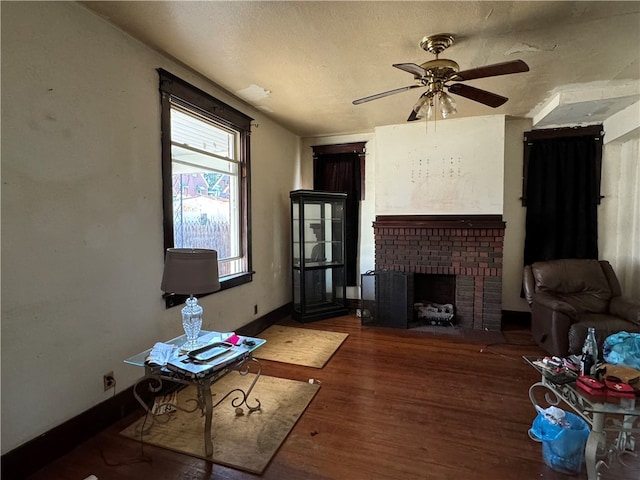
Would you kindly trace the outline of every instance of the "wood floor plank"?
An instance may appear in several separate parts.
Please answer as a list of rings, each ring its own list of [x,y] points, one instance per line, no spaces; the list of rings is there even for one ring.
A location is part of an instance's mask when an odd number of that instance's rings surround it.
[[[539,376],[521,359],[521,355],[544,355],[532,342],[528,330],[505,331],[502,336],[493,333],[443,334],[361,326],[360,320],[352,315],[303,324],[288,319],[278,324],[311,329],[349,333],[348,337],[324,368],[320,369],[261,360],[264,374],[304,381],[313,378],[323,385],[261,477],[133,441],[117,433],[136,418],[132,415],[115,424],[32,476],[31,480],[81,480],[92,473],[102,480],[154,479],[279,480],[414,480],[471,480],[586,479],[586,473],[571,477],[555,472],[543,463],[540,444],[531,440],[527,434],[536,413],[528,398],[528,388]],[[638,470],[602,478],[638,480]]]

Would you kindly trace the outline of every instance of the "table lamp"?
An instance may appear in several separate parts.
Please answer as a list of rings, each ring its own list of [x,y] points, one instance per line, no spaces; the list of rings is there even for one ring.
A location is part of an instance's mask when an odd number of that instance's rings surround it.
[[[171,293],[189,295],[185,306],[182,310],[182,322],[187,341],[181,346],[181,350],[188,351],[201,347],[197,340],[202,325],[203,309],[198,303],[197,299],[194,295],[214,292],[220,289],[217,255],[217,251],[208,249],[174,248],[169,248],[166,252],[164,269],[161,288],[166,293]]]

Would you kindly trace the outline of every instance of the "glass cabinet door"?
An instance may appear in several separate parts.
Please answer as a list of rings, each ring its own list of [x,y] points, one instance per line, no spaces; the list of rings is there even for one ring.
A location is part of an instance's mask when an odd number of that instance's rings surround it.
[[[294,318],[302,321],[346,314],[345,302],[346,298],[344,245],[345,235],[344,219],[346,194],[301,190],[291,192],[292,240],[292,267]]]

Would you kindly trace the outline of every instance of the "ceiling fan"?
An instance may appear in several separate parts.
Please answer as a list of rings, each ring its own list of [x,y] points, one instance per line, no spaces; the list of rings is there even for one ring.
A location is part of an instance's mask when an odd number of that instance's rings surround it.
[[[438,107],[443,119],[456,112],[455,100],[445,92],[445,88],[452,93],[489,106],[495,108],[504,104],[509,99],[497,94],[460,83],[447,84],[453,81],[462,81],[529,71],[528,65],[523,60],[516,60],[460,71],[457,63],[452,60],[439,58],[439,54],[454,43],[455,39],[453,34],[444,33],[424,37],[420,43],[420,47],[425,51],[435,54],[436,58],[419,65],[412,63],[401,63],[392,65],[415,76],[416,84],[387,91],[355,100],[351,103],[357,105],[415,88],[426,87],[427,91],[423,93],[414,106],[407,121],[414,121],[425,117],[429,119]]]

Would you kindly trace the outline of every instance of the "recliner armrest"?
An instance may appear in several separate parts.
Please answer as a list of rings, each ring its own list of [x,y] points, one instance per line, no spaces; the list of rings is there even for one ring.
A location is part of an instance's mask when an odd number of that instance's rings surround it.
[[[550,309],[564,313],[572,317],[577,313],[575,308],[570,304],[553,295],[546,293],[537,293],[533,298],[533,303],[537,303]]]
[[[623,296],[612,297],[609,307],[609,312],[613,315],[620,317],[635,324],[640,325],[640,301]]]

